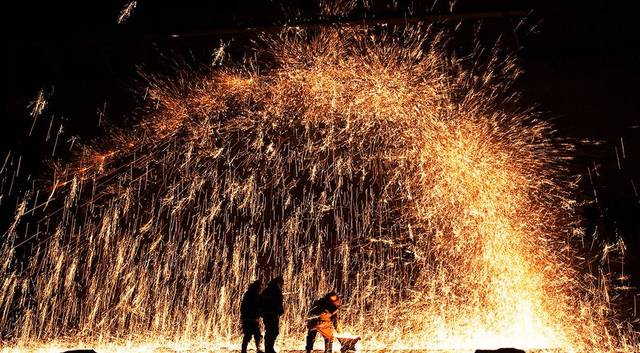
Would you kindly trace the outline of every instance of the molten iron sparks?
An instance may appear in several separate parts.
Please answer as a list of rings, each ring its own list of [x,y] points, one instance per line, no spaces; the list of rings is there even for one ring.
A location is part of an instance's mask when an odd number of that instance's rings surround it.
[[[519,73],[513,62],[491,59],[482,67],[471,65],[477,57],[454,59],[445,54],[442,35],[412,27],[401,31],[326,29],[313,33],[290,30],[265,41],[258,60],[243,67],[222,66],[203,76],[184,71],[170,80],[149,77],[149,110],[132,132],[113,132],[102,147],[87,148],[58,175],[46,211],[38,197],[25,199],[2,245],[0,327],[11,343],[5,350],[25,351],[88,344],[94,347],[119,345],[133,351],[150,351],[165,344],[176,350],[221,347],[236,340],[240,296],[250,281],[284,273],[287,311],[283,320],[281,346],[300,347],[306,309],[313,298],[333,288],[342,293],[347,303],[342,314],[344,328],[361,336],[363,349],[469,350],[504,346],[572,352],[613,352],[637,349],[638,343],[612,315],[606,284],[598,288],[580,269],[573,243],[576,236],[571,183],[564,166],[572,147],[555,141],[552,128],[528,111],[504,110],[509,81]],[[37,233],[25,267],[18,266],[16,243],[20,222],[30,213],[41,216],[28,229],[27,238]]]
[[[123,8],[119,14],[117,21],[118,24],[121,24],[127,21],[130,17],[137,6],[137,2],[138,1],[135,0],[128,2]]]

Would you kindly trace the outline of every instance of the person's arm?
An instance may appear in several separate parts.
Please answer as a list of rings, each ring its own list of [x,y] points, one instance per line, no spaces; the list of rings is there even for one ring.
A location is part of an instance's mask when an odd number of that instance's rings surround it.
[[[334,328],[337,332],[341,331],[339,330],[338,319],[338,314],[336,313],[334,313],[331,318],[332,323],[333,323]]]
[[[240,312],[240,316],[242,319],[245,315],[247,311],[247,299],[246,294],[241,301]]]
[[[283,315],[285,311],[284,308],[284,297],[281,293],[279,300],[280,298],[279,305],[279,311],[280,315]]]

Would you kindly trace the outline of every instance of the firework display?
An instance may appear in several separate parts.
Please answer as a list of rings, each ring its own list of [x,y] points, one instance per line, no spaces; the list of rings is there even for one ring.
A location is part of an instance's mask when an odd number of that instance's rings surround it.
[[[25,197],[2,241],[0,269],[0,324],[7,351],[28,351],[62,346],[127,347],[131,351],[150,351],[161,345],[175,350],[220,347],[239,341],[238,319],[241,294],[252,280],[284,276],[285,307],[279,347],[294,349],[304,345],[305,313],[312,298],[336,289],[346,301],[341,313],[344,329],[362,336],[362,349],[474,350],[507,347],[568,352],[627,352],[639,348],[632,330],[614,315],[607,280],[595,281],[582,267],[575,244],[581,236],[574,210],[573,183],[566,168],[573,146],[558,142],[552,126],[528,109],[520,109],[510,84],[520,71],[513,61],[485,52],[459,58],[447,53],[444,33],[419,27],[402,28],[326,28],[310,31],[291,29],[261,40],[254,59],[238,64],[219,65],[205,73],[184,70],[168,78],[146,75],[145,110],[131,130],[115,130],[92,146],[84,146],[73,161],[56,169],[52,183]]]

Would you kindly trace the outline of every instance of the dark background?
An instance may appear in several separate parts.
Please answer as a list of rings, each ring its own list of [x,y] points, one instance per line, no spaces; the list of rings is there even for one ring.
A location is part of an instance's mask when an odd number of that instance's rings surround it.
[[[118,15],[128,1],[44,2],[24,1],[3,10],[4,63],[1,68],[3,85],[0,166],[7,160],[2,183],[0,206],[3,230],[12,217],[17,190],[28,188],[35,179],[47,179],[44,161],[64,157],[75,136],[85,143],[102,134],[105,121],[124,126],[136,105],[134,90],[139,87],[138,66],[153,72],[165,72],[177,60],[197,65],[206,65],[221,42],[230,43],[231,53],[239,57],[259,31],[276,31],[284,23],[310,23],[327,21],[400,19],[440,14],[451,15],[448,2],[397,1],[395,7],[387,5],[390,1],[372,1],[369,9],[358,8],[346,18],[322,19],[313,1],[174,1],[140,0],[130,18],[122,24],[117,23]],[[506,49],[515,53],[525,73],[516,84],[524,93],[525,103],[534,105],[556,124],[560,134],[579,142],[573,167],[575,175],[583,175],[578,198],[589,203],[581,209],[588,233],[598,232],[600,242],[622,239],[627,243],[625,272],[631,272],[631,287],[640,282],[640,197],[640,99],[638,87],[640,77],[636,14],[631,8],[632,1],[519,1],[461,0],[452,8],[456,18],[443,24],[452,28],[462,22],[454,44],[462,51],[471,49],[474,30],[480,26],[481,40],[489,46],[500,36]],[[28,106],[42,88],[49,102],[42,115],[36,118],[33,134],[29,135],[33,121]],[[18,157],[22,155],[20,173],[16,178],[9,172],[16,169]],[[53,158],[55,138],[62,125],[62,129]],[[524,17],[512,12],[517,10],[526,12]],[[16,179],[9,194],[11,179]]]

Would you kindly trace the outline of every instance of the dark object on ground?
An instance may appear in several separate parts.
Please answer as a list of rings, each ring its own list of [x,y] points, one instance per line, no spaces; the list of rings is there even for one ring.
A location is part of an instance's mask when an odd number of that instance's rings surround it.
[[[493,350],[476,350],[475,353],[527,353],[523,350],[512,348],[499,348],[501,349]]]
[[[336,337],[340,343],[341,347],[340,351],[343,353],[355,351],[355,346],[357,342],[362,338],[358,337]]]
[[[79,350],[70,350],[62,352],[63,353],[97,353],[95,350],[91,349],[81,349]]]

